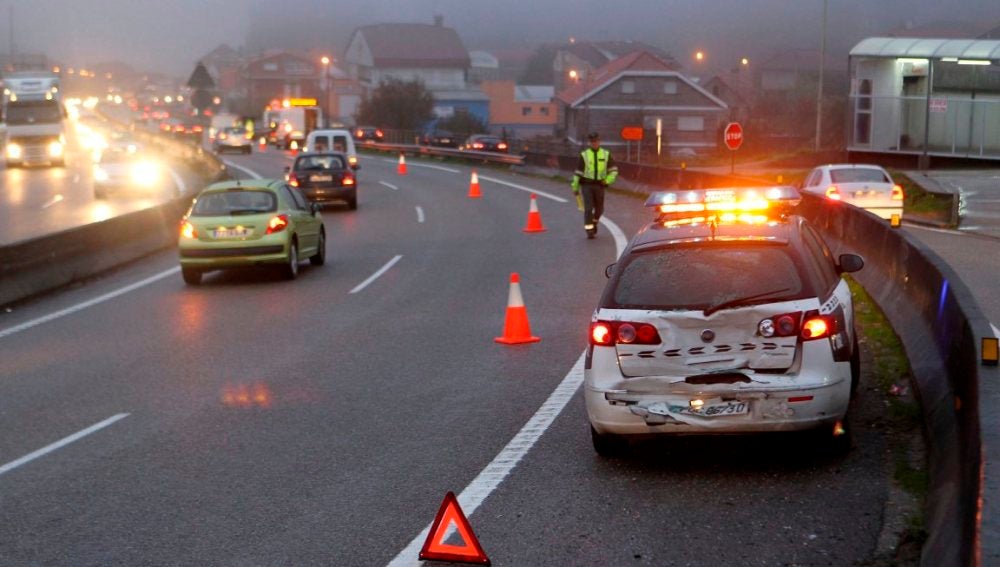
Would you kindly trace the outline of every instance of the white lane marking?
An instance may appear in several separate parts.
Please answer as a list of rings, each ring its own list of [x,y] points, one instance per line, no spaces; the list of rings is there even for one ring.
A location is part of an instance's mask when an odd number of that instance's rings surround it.
[[[398,190],[398,187],[392,184],[383,181],[379,181],[380,184],[390,189],[394,190]]]
[[[177,266],[154,275],[114,291],[75,305],[23,323],[7,329],[0,330],[0,339],[82,310],[135,290],[180,272],[181,267]]]
[[[177,171],[170,167],[167,168],[168,173],[171,177],[175,185],[178,197],[187,194],[188,190],[187,185],[183,178],[177,173]]]
[[[583,382],[583,370],[585,354],[583,352],[574,365],[550,396],[514,437],[500,452],[458,496],[459,503],[466,516],[470,516],[489,495],[511,472],[558,416]],[[417,558],[431,527],[429,523],[388,565],[392,567],[415,566],[424,565]]]
[[[420,162],[407,162],[407,166],[421,167],[430,169],[434,169],[444,171],[452,173],[460,173],[460,170],[455,169],[437,165],[418,163]],[[396,159],[383,159],[384,162],[398,164],[398,158]]]
[[[49,201],[42,205],[41,209],[46,209],[62,201],[65,198],[61,194],[57,194]]]
[[[1000,338],[1000,330],[996,326],[991,323],[991,327],[995,337]]]
[[[621,257],[627,243],[627,240],[621,228],[615,223],[606,217],[603,217],[598,221],[607,228],[614,238],[616,247],[616,260]]]
[[[531,193],[562,203],[568,202],[567,199],[548,193],[537,190],[526,186],[513,183],[490,177],[482,175],[478,175],[479,179],[507,186]]]
[[[904,221],[904,225],[909,228],[917,229],[927,231],[953,235],[963,235],[963,232],[955,230],[947,229],[943,229],[908,223]]]
[[[254,179],[260,179],[263,177],[256,172],[248,168],[228,161],[222,162],[228,167],[234,168],[247,174]]]
[[[420,206],[416,206],[417,217],[418,219],[418,223],[423,223],[425,220],[424,212],[422,207]]]
[[[397,255],[376,272],[349,292],[351,294],[358,293],[386,272],[402,258],[402,255]]]
[[[130,415],[122,412],[89,427],[24,456],[8,463],[0,467],[0,475],[4,474],[31,461],[43,456],[108,426]]]

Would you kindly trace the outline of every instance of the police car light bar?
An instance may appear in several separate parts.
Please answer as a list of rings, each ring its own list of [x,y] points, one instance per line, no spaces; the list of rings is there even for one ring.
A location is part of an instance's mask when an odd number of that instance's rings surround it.
[[[774,205],[796,206],[800,200],[800,195],[793,186],[775,186],[773,187],[684,190],[661,191],[652,194],[645,203],[645,207],[655,207],[660,214],[714,212],[742,213],[752,211],[763,211]]]

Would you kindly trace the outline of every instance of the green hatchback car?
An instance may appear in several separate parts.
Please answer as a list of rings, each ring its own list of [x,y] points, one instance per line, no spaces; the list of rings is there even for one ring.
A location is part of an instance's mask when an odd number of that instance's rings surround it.
[[[184,281],[190,285],[198,285],[205,272],[230,268],[261,265],[278,266],[287,279],[297,278],[300,261],[307,257],[313,266],[325,264],[326,246],[325,229],[317,206],[312,204],[296,189],[279,180],[242,180],[221,182],[209,186],[196,197],[180,224],[179,247],[180,264]]]

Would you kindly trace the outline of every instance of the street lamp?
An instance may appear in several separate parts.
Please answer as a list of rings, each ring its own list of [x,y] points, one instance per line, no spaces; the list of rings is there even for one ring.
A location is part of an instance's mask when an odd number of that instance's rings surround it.
[[[700,50],[695,53],[695,60],[699,62],[703,61],[705,57],[705,55],[703,51]]]
[[[326,122],[328,126],[331,122],[330,113],[331,109],[330,94],[330,70],[331,58],[324,55],[320,60],[324,68],[324,88],[325,107],[324,112],[326,116]]]
[[[827,0],[823,0],[823,9],[821,23],[821,42],[819,71],[817,101],[816,130],[815,145],[815,151],[819,152],[821,144],[822,116],[822,105],[824,81],[824,71],[826,43]]]

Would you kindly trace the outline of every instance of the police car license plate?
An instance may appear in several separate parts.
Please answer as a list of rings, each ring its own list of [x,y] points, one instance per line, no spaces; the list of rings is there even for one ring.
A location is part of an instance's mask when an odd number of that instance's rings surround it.
[[[217,239],[236,238],[246,237],[252,234],[252,229],[242,228],[225,229],[213,230],[213,237]]]
[[[688,415],[709,418],[729,416],[745,415],[749,413],[750,405],[747,401],[723,401],[716,399],[705,403],[700,407],[693,407],[689,404],[683,405],[673,402],[659,402],[652,404],[647,408],[650,413],[662,415]]]
[[[332,181],[332,175],[311,175],[309,179],[312,182],[328,182]]]

